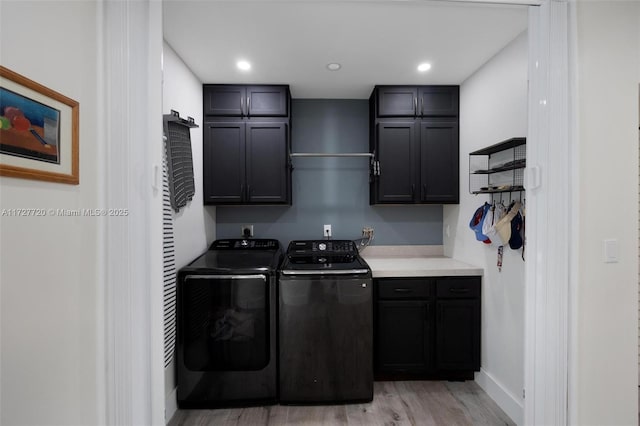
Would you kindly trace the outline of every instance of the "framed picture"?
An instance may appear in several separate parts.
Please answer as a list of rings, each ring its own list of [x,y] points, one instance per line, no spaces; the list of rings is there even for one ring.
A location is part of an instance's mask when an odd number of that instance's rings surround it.
[[[76,185],[79,184],[79,103],[65,96],[4,67],[0,66],[0,175],[28,179],[42,180]]]

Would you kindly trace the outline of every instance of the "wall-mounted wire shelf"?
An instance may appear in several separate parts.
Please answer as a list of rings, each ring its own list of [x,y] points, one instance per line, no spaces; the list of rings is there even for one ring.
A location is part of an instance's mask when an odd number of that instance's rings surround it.
[[[474,194],[492,194],[510,192],[519,192],[524,191],[524,170],[526,166],[526,138],[522,137],[508,139],[500,143],[469,153],[469,193]]]

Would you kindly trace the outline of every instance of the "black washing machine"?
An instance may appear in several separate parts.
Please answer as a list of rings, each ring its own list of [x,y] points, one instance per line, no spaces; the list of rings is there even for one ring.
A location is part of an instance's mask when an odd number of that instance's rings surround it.
[[[280,402],[286,404],[324,404],[354,402],[367,402],[373,400],[373,307],[372,274],[368,265],[359,255],[355,243],[347,240],[308,240],[291,242],[279,274],[279,382]]]
[[[272,239],[229,239],[214,241],[208,251],[178,272],[177,303],[177,396],[179,408],[215,407],[275,403],[277,399],[276,305],[277,301],[276,282],[276,273],[283,256],[280,243]]]

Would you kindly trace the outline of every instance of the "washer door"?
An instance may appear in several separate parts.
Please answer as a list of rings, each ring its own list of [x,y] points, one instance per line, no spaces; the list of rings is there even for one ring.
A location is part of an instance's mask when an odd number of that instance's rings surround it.
[[[268,279],[266,275],[187,275],[182,285],[179,311],[181,319],[179,327],[182,340],[184,366],[190,371],[250,371],[263,369],[269,362],[269,306]]]

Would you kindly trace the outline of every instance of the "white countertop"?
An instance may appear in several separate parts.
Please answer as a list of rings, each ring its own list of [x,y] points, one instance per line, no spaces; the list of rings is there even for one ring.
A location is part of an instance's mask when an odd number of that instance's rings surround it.
[[[447,276],[483,276],[483,269],[442,255],[432,255],[433,251],[425,251],[424,247],[416,246],[417,250],[414,252],[404,250],[400,251],[394,248],[389,250],[380,250],[381,247],[374,251],[367,252],[371,247],[364,250],[361,254],[370,267],[372,271],[373,278],[396,277],[424,277]]]

